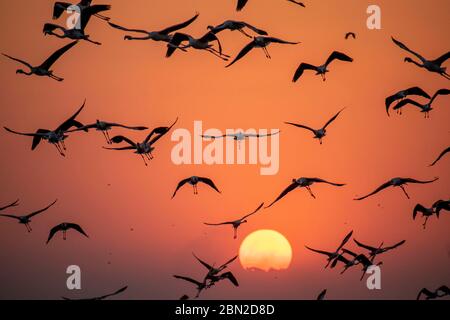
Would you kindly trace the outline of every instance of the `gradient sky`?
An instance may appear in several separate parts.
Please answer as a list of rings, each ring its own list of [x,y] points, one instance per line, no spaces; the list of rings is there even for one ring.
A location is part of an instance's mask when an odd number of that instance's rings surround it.
[[[448,214],[431,218],[425,231],[420,220],[412,221],[412,210],[417,202],[429,207],[436,199],[449,199],[450,163],[446,158],[433,168],[426,167],[449,143],[448,121],[450,114],[448,97],[439,97],[429,120],[412,108],[405,109],[402,116],[386,116],[383,99],[399,90],[418,85],[431,94],[449,85],[447,80],[402,62],[406,54],[390,41],[391,34],[432,60],[448,50],[450,10],[448,0],[428,1],[425,11],[421,0],[377,1],[382,10],[382,30],[371,31],[366,28],[366,9],[373,1],[306,1],[306,10],[283,0],[252,0],[241,13],[235,13],[235,0],[105,1],[113,6],[108,14],[114,22],[128,27],[158,30],[187,19],[199,12],[199,19],[183,31],[201,37],[209,24],[218,24],[227,19],[242,19],[283,39],[303,42],[296,46],[270,45],[271,61],[258,49],[227,70],[222,61],[203,51],[178,52],[166,60],[164,43],[123,41],[124,32],[110,28],[104,21],[93,18],[87,29],[92,39],[103,43],[102,47],[81,42],[52,67],[56,74],[66,79],[61,83],[45,78],[15,75],[18,64],[3,57],[0,62],[1,102],[1,125],[21,131],[33,131],[38,128],[53,128],[72,114],[87,99],[86,107],[78,119],[87,124],[99,119],[152,127],[169,124],[179,116],[177,127],[192,130],[193,120],[202,120],[205,128],[281,128],[281,170],[276,176],[260,176],[258,166],[174,166],[169,155],[174,144],[168,135],[159,142],[150,166],[146,168],[139,157],[131,153],[102,150],[105,141],[100,133],[74,134],[67,140],[68,156],[62,159],[53,147],[44,143],[31,153],[31,139],[0,131],[2,154],[0,161],[1,205],[20,198],[20,206],[7,212],[17,214],[37,210],[58,198],[58,204],[32,221],[33,233],[27,234],[25,227],[4,217],[0,221],[0,299],[57,299],[61,296],[90,297],[130,286],[120,299],[176,299],[184,293],[193,295],[193,286],[172,278],[172,273],[201,278],[206,270],[192,258],[191,251],[212,263],[222,263],[237,253],[244,236],[258,229],[273,229],[285,235],[293,249],[293,261],[287,272],[245,272],[237,261],[230,268],[242,284],[238,289],[224,282],[201,295],[206,299],[313,299],[326,287],[329,299],[413,299],[422,287],[434,288],[450,282],[450,222]],[[42,35],[42,25],[51,21],[52,1],[1,1],[0,51],[37,64],[68,41]],[[350,270],[341,277],[338,270],[324,270],[325,258],[305,249],[305,245],[332,251],[351,229],[356,239],[371,244],[392,244],[406,238],[406,245],[382,256],[382,291],[369,291],[359,279],[360,270]],[[239,239],[233,241],[231,228],[208,228],[203,221],[229,221],[253,210],[259,203],[272,201],[293,177],[314,176],[349,184],[343,188],[315,185],[316,201],[304,190],[297,190],[270,209],[256,215],[240,229]],[[354,63],[334,63],[325,83],[309,72],[296,85],[290,81],[300,62],[322,63],[334,49],[352,55]],[[391,189],[359,203],[352,198],[365,194],[395,175],[427,180],[439,175],[440,180],[431,185],[407,187],[412,199],[407,200],[399,189]],[[179,180],[192,175],[210,176],[223,192],[222,196],[200,185],[200,195],[194,197],[190,188],[182,189],[174,200],[170,198]],[[319,127],[344,106],[342,116],[331,126],[322,146],[306,131],[283,125],[284,121],[300,122]],[[91,237],[87,239],[71,232],[64,243],[60,235],[48,245],[44,245],[50,228],[64,221],[79,223]],[[249,40],[237,32],[224,32],[219,35],[225,52],[234,57]],[[69,292],[65,286],[67,265],[78,264],[82,270],[82,292]],[[139,141],[146,133],[115,130]],[[347,31],[357,32],[357,41],[343,39]]]

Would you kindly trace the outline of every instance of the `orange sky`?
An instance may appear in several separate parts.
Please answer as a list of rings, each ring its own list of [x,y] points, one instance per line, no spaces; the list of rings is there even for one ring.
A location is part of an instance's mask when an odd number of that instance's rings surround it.
[[[386,117],[383,99],[399,90],[418,85],[431,94],[449,85],[445,79],[402,62],[406,54],[390,41],[391,34],[431,60],[448,51],[449,1],[429,1],[425,11],[421,0],[377,1],[382,10],[382,30],[370,31],[366,27],[368,1],[306,1],[306,10],[282,0],[251,1],[241,13],[234,12],[235,0],[133,1],[108,0],[112,21],[128,27],[158,30],[185,20],[199,11],[199,19],[183,31],[201,37],[209,24],[218,24],[227,19],[242,19],[285,40],[303,42],[296,46],[270,45],[271,61],[258,49],[227,70],[224,62],[205,52],[194,51],[165,59],[165,44],[150,41],[124,42],[124,33],[109,27],[104,21],[93,19],[87,29],[92,39],[103,43],[102,47],[81,42],[52,67],[66,81],[59,83],[50,79],[15,75],[18,64],[3,57],[0,62],[1,100],[1,125],[24,131],[54,127],[74,112],[86,97],[86,107],[78,119],[88,124],[98,119],[152,127],[170,124],[179,116],[177,127],[192,130],[193,120],[202,120],[205,128],[281,128],[280,174],[260,177],[258,166],[173,166],[169,155],[174,144],[168,135],[156,145],[155,158],[147,168],[132,152],[110,152],[101,148],[105,144],[101,133],[74,134],[67,140],[68,158],[59,157],[54,147],[44,143],[31,153],[31,139],[2,132],[0,138],[2,150],[0,173],[3,186],[0,205],[20,198],[21,205],[9,213],[24,213],[43,207],[57,198],[55,207],[33,220],[33,233],[27,234],[24,227],[5,218],[0,220],[1,298],[51,299],[66,296],[92,296],[130,285],[121,298],[148,299],[174,299],[194,291],[190,285],[171,278],[172,273],[201,278],[205,270],[192,258],[191,251],[210,262],[221,263],[236,254],[245,235],[259,229],[273,229],[283,234],[291,243],[294,257],[289,271],[270,273],[244,271],[237,262],[231,268],[242,285],[237,289],[225,282],[204,293],[204,299],[311,299],[326,287],[330,299],[412,299],[423,286],[431,288],[450,283],[450,242],[448,213],[438,221],[433,216],[424,232],[420,221],[412,221],[412,210],[417,202],[428,206],[438,199],[447,199],[450,180],[448,158],[432,168],[426,167],[448,144],[449,97],[439,97],[429,119],[410,107],[400,116]],[[51,21],[52,1],[0,2],[1,22],[0,35],[1,51],[37,64],[68,41],[42,35],[42,24]],[[325,258],[307,251],[303,245],[332,250],[351,229],[356,239],[372,244],[392,244],[406,238],[406,245],[382,257],[382,291],[368,291],[357,270],[350,270],[341,277],[338,270],[324,270]],[[228,220],[252,211],[259,203],[272,201],[291,180],[303,176],[315,176],[349,184],[343,188],[313,185],[316,201],[304,190],[297,190],[271,208],[255,216],[239,230],[239,240],[233,240],[231,228],[208,228],[202,222]],[[322,63],[334,49],[354,57],[354,63],[334,63],[325,83],[309,72],[295,84],[290,81],[300,62]],[[440,179],[432,185],[408,187],[412,200],[407,200],[399,189],[391,189],[359,203],[352,200],[395,176],[429,179],[439,175]],[[174,200],[170,198],[178,181],[191,175],[210,176],[223,192],[222,196],[200,185],[199,196],[193,196],[191,188],[182,189]],[[347,108],[330,128],[322,146],[308,132],[283,125],[284,120],[320,126],[343,107]],[[81,223],[90,240],[69,232],[66,243],[59,237],[46,246],[45,241],[51,227],[64,221]],[[82,293],[72,293],[65,288],[65,267],[73,263],[82,267]],[[223,32],[220,36],[225,53],[235,56],[249,40],[237,32]],[[146,133],[115,130],[139,141]],[[348,30],[357,32],[357,41],[343,39]]]

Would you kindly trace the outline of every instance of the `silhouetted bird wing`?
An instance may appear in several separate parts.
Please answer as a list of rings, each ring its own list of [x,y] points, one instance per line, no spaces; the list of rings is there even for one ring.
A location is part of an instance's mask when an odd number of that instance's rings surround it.
[[[295,82],[302,76],[304,71],[306,70],[310,70],[317,71],[317,67],[313,65],[306,63],[301,63],[297,69],[295,73],[292,81]]]
[[[405,45],[401,42],[392,37],[392,41],[399,47],[404,50],[414,55],[418,58],[423,62],[424,62],[427,60],[419,54],[415,52],[410,49]]]
[[[340,187],[341,186],[345,186],[345,184],[337,183],[330,182],[320,178],[308,178],[308,180],[309,180],[316,183],[324,183],[329,184],[331,185]]]
[[[342,248],[343,253],[347,254],[355,258],[359,255],[345,248]]]
[[[361,255],[358,255],[355,259],[360,262],[360,263],[366,267],[368,267],[372,265],[372,261],[367,258],[364,254],[359,254]]]
[[[200,282],[191,278],[177,275],[173,275],[175,278],[184,280],[192,283],[198,286],[202,286],[204,284]]]
[[[53,237],[56,233],[62,230],[62,224],[60,224],[56,226],[51,229],[49,235],[48,239],[46,243],[48,244],[49,242]]]
[[[185,28],[191,24],[198,18],[199,14],[197,13],[195,16],[190,19],[186,21],[167,28],[160,31],[159,32],[159,33],[164,34],[169,34],[178,30]]]
[[[399,242],[398,243],[391,246],[385,247],[384,250],[386,251],[394,249],[402,245],[407,241],[405,240],[403,240]]]
[[[167,48],[166,57],[170,57],[175,51],[180,44],[185,41],[189,41],[190,37],[189,35],[182,33],[177,32],[177,33],[174,34],[171,40],[167,45]]]
[[[26,66],[31,69],[32,67],[33,69],[33,66],[27,62],[13,57],[3,53],[1,54],[8,58],[15,61],[20,63]]]
[[[256,137],[258,138],[263,137],[267,137],[275,135],[277,135],[281,132],[279,131],[275,133],[261,134],[253,134],[249,133],[245,134],[245,137]]]
[[[356,34],[353,32],[348,32],[347,34],[346,32],[345,38],[346,40],[350,38],[351,37],[354,39],[356,39]]]
[[[446,53],[437,59],[431,62],[433,62],[433,63],[438,65],[440,66],[447,61],[450,57],[450,51]]]
[[[337,60],[348,62],[353,62],[353,58],[352,58],[345,54],[337,51],[334,51],[329,57],[326,62],[324,66],[328,66],[332,61]]]
[[[124,147],[103,147],[103,149],[110,150],[120,151],[129,150],[135,150],[136,148],[136,146],[126,146]]]
[[[246,55],[254,48],[255,43],[256,42],[252,41],[243,48],[232,62],[227,65],[226,67],[229,67],[241,59]]]
[[[73,127],[80,128],[84,125],[74,119],[76,119],[76,118],[83,109],[85,105],[86,100],[85,99],[81,107],[76,111],[74,115],[73,115],[59,126],[55,131],[56,132],[65,132],[71,128]],[[88,129],[84,130],[87,131],[87,130]]]
[[[84,31],[86,27],[92,16],[104,11],[107,11],[111,9],[111,5],[92,5],[82,10],[80,17],[81,21],[81,30]]]
[[[236,9],[237,11],[241,11],[245,6],[247,4],[248,0],[238,0]]]
[[[234,223],[231,221],[227,222],[217,223],[204,223],[205,225],[212,226],[230,225],[231,225]]]
[[[18,199],[12,203],[7,205],[3,207],[0,207],[0,211],[2,211],[8,208],[17,206],[19,201],[19,199]]]
[[[301,42],[296,42],[286,41],[278,38],[272,37],[265,37],[266,42],[271,43],[289,44],[294,45],[298,44]]]
[[[416,95],[421,96],[426,98],[431,99],[431,98],[424,90],[419,87],[414,87],[404,90],[404,93],[407,95]]]
[[[336,251],[338,251],[348,242],[351,237],[353,233],[353,230],[347,234],[343,240],[340,245],[337,249]]]
[[[290,2],[298,5],[302,7],[306,7],[304,3],[302,2],[301,2],[294,0],[287,0]]]
[[[305,246],[308,250],[324,255],[329,256],[327,257],[331,257],[335,254],[328,252],[324,251],[311,248],[307,246]]]
[[[68,7],[72,5],[73,4],[62,2],[55,2],[53,10],[53,19],[58,19],[62,14],[64,12],[68,9]]]
[[[41,141],[42,137],[46,134],[50,133],[52,131],[45,129],[38,129],[34,135],[33,136],[32,146],[31,149],[34,150],[38,146]]]
[[[89,237],[81,227],[80,225],[72,223],[67,223],[67,226],[69,229],[73,229],[80,233],[89,238]]]
[[[55,201],[51,203],[51,204],[44,208],[37,211],[31,213],[27,215],[27,218],[32,218],[34,216],[47,210],[54,205],[57,201],[56,199]]]
[[[0,214],[0,216],[12,218],[18,220],[20,220],[20,217],[14,215],[4,214]]]
[[[432,104],[435,99],[440,95],[446,95],[450,94],[450,90],[448,89],[441,89],[437,91],[433,96],[430,101],[430,104]]]
[[[391,96],[386,98],[386,109],[388,116],[389,114],[389,108],[391,104],[395,101],[404,97],[404,95],[408,96],[409,95],[416,95],[431,99],[431,98],[425,91],[418,87],[413,87],[408,89],[400,91],[395,94]]]
[[[172,199],[174,198],[178,190],[191,180],[191,178],[187,178],[185,179],[180,181],[177,186],[176,189],[173,194]]]
[[[204,177],[200,177],[198,178],[200,182],[202,182],[206,184],[215,190],[219,193],[221,193],[221,191],[219,190],[211,179]]]
[[[440,287],[436,290],[439,292],[440,291],[444,293],[442,294],[449,295],[450,295],[450,288],[448,286],[444,285]]]
[[[213,32],[209,31],[206,34],[199,39],[198,40],[202,42],[207,43],[215,41],[218,43],[219,54],[222,54],[222,47],[221,43],[219,39]]]
[[[416,217],[419,212],[423,214],[427,213],[427,208],[426,208],[422,205],[421,204],[417,204],[414,208],[413,213],[413,219],[414,221]]]
[[[428,184],[436,181],[440,178],[437,177],[432,180],[427,180],[421,181],[423,180],[418,180],[411,178],[403,178],[404,183],[409,183],[424,184]]]
[[[223,270],[224,269],[230,264],[236,260],[238,256],[237,254],[236,256],[235,256],[225,263],[220,266],[219,269]]]
[[[209,270],[213,269],[213,267],[199,258],[193,253],[193,255],[203,266]]]
[[[424,295],[428,298],[432,297],[436,294],[433,292],[432,292],[426,288],[424,288],[420,290],[416,299],[417,300],[419,300],[420,299],[422,295]]]
[[[46,60],[38,67],[45,69],[45,70],[49,70],[52,65],[65,53],[75,45],[79,42],[78,41],[74,41],[56,51]]]
[[[315,130],[312,128],[305,125],[293,123],[291,122],[286,122],[284,123],[290,125],[301,128],[306,129],[314,133],[315,133]]]
[[[158,135],[150,140],[152,133],[150,133],[147,137],[144,142],[149,144],[152,145],[157,142],[157,141],[168,133],[178,121],[178,117],[170,127],[161,127],[154,129],[154,133]]]
[[[447,148],[443,151],[442,152],[438,157],[430,166],[434,166],[437,162],[441,160],[441,158],[445,156],[449,151],[450,153],[450,147]]]
[[[115,296],[125,291],[128,287],[129,286],[126,286],[118,290],[113,293],[101,296],[93,299],[94,300],[103,300],[113,296]]]
[[[137,146],[136,143],[131,140],[128,138],[124,136],[120,135],[116,136],[115,136],[112,138],[111,139],[112,142],[117,144],[120,143],[124,142],[128,143],[134,150]]]
[[[410,104],[415,106],[421,109],[423,109],[423,106],[419,103],[411,99],[404,99],[394,106],[393,109],[396,110],[400,109],[406,105]]]
[[[242,22],[246,27],[252,30],[256,33],[260,35],[267,35],[269,34],[265,31],[261,29],[254,27],[254,26],[249,24],[245,22]]]
[[[294,182],[286,188],[271,204],[267,207],[265,208],[268,208],[272,206],[277,202],[280,200],[290,192],[297,188],[298,186],[299,185],[295,182]]]
[[[255,214],[256,213],[263,207],[264,203],[265,202],[261,203],[257,209],[255,209],[252,213],[248,214],[241,218],[241,220],[243,220]]]
[[[108,22],[109,25],[114,28],[120,30],[130,32],[142,33],[146,34],[150,33],[148,31],[141,29],[132,29],[121,26],[114,23]]]
[[[132,130],[136,130],[141,131],[149,129],[147,128],[149,127],[141,126],[129,126],[116,123],[106,123],[107,126],[114,127],[118,127],[127,129]],[[96,124],[93,125],[96,126]],[[86,125],[85,127],[87,127]]]
[[[367,245],[364,244],[360,242],[355,239],[352,240],[358,245],[358,246],[366,249],[372,252],[376,251],[377,249],[377,248]]]
[[[356,200],[362,200],[367,198],[391,186],[392,186],[392,182],[390,181],[387,182],[383,184],[375,190],[367,195],[359,198],[353,199]]]
[[[238,281],[237,280],[233,274],[232,272],[226,272],[221,275],[220,274],[220,279],[228,279],[234,286],[238,287],[239,285]]]
[[[327,292],[327,289],[324,289],[318,296],[316,300],[324,300]]]
[[[324,129],[326,129],[339,115],[345,108],[342,109],[334,116],[327,122],[323,128]]]

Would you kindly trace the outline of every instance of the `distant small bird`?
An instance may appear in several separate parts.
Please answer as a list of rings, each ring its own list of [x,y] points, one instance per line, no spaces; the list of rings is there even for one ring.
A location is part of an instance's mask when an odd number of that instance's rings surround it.
[[[210,53],[223,60],[228,61],[229,56],[222,52],[222,46],[219,39],[213,32],[209,31],[206,34],[199,38],[195,38],[187,34],[178,32],[174,34],[174,35],[170,42],[168,43],[167,48],[166,57],[168,58],[172,56],[176,49],[180,49],[185,50],[189,48],[193,48],[199,50],[204,50]],[[215,49],[211,43],[212,42],[217,42],[218,46],[218,49]],[[187,44],[182,44],[183,42],[187,42]]]
[[[302,2],[300,2],[296,0],[287,0],[287,1],[295,4],[305,8],[306,7],[304,3]]]
[[[2,207],[0,207],[0,211],[2,211],[11,207],[19,206],[18,205],[19,199],[18,199],[15,201],[14,202]]]
[[[407,99],[403,100],[396,105],[393,109],[399,111],[401,115],[401,112],[402,108],[406,105],[410,104],[419,108],[426,118],[429,118],[429,113],[432,109],[433,111],[432,105],[434,101],[438,96],[442,95],[446,95],[450,94],[450,90],[448,89],[439,89],[427,103],[423,104],[417,102],[411,99]]]
[[[326,81],[326,74],[330,71],[326,68],[328,68],[329,64],[335,60],[338,60],[346,62],[353,62],[353,58],[350,57],[343,53],[336,51],[334,51],[323,65],[319,66],[315,66],[307,63],[301,63],[299,67],[297,69],[295,73],[292,81],[295,82],[303,75],[304,71],[309,70],[311,70],[316,71],[316,75],[320,75],[322,77],[323,81]]]
[[[430,300],[439,298],[443,297],[448,296],[450,295],[450,288],[444,285],[434,290],[436,291],[431,291],[426,288],[421,289],[416,299],[419,301],[423,294],[424,295],[426,300]]]
[[[448,52],[443,55],[435,60],[427,60],[422,56],[415,52],[411,50],[405,45],[392,37],[392,41],[399,47],[404,50],[416,56],[421,62],[419,63],[415,61],[408,57],[403,60],[406,62],[412,63],[421,68],[423,68],[431,72],[440,74],[440,75],[449,80],[450,80],[450,75],[446,72],[446,68],[441,65],[446,62],[450,57],[450,52]]]
[[[318,296],[316,300],[325,300],[326,292],[327,294],[327,289],[324,289]]]
[[[30,225],[31,222],[31,218],[41,213],[46,211],[51,207],[58,201],[56,199],[55,201],[46,207],[28,214],[19,216],[6,214],[0,214],[0,216],[11,218],[18,220],[19,224],[22,224],[26,226],[28,232],[29,232],[33,231]]]
[[[82,299],[72,299],[64,297],[61,298],[64,300],[78,300],[83,301],[81,300],[87,301],[91,301],[104,300],[110,297],[118,295],[121,293],[122,293],[129,287],[127,286],[124,287],[110,294],[108,294],[101,296],[92,298]]]
[[[248,0],[238,0],[237,3],[236,11],[237,9],[237,11],[241,11],[245,6],[247,4]]]
[[[339,246],[334,252],[330,252],[314,249],[311,248],[307,246],[304,246],[309,250],[327,256],[327,263],[325,267],[326,269],[332,262],[332,261],[340,255],[340,252],[343,247],[350,239],[353,233],[353,231],[350,231],[345,237]]]
[[[58,81],[63,81],[64,79],[60,77],[54,75],[52,70],[50,70],[51,66],[65,53],[79,41],[74,41],[59,49],[52,54],[48,59],[38,66],[33,66],[27,62],[13,57],[3,53],[4,56],[10,59],[20,63],[28,67],[30,69],[29,73],[19,68],[16,72],[16,74],[23,74],[29,76],[33,75],[40,76],[46,76]]]
[[[447,148],[443,151],[442,152],[438,157],[430,166],[433,166],[443,158],[446,154],[450,152],[450,147]]]
[[[206,290],[208,287],[205,279],[203,282],[201,282],[189,277],[177,275],[173,275],[173,277],[195,284],[197,289],[197,293],[195,297],[196,298],[198,298],[203,290]],[[185,297],[189,298],[188,296],[184,295],[182,298],[184,297],[184,299],[180,299],[180,300],[184,300],[187,298]]]
[[[105,11],[110,9],[110,5],[91,5],[92,1],[93,0],[81,0],[76,6],[80,11],[80,15],[84,10],[89,9],[94,10]],[[68,11],[72,5],[71,3],[59,2],[55,2],[53,12],[53,19],[59,19],[63,12]],[[93,15],[103,20],[109,20],[110,18],[97,13]]]
[[[207,27],[212,33],[216,34],[227,29],[231,31],[238,31],[247,37],[252,38],[254,37],[250,35],[243,30],[247,28],[251,30],[260,35],[267,35],[269,34],[265,31],[255,27],[243,21],[227,20],[221,24],[216,26],[211,25]]]
[[[50,230],[49,236],[47,241],[46,244],[50,243],[49,242],[57,232],[62,231],[63,233],[63,240],[66,240],[66,234],[67,230],[72,229],[80,233],[86,237],[89,238],[88,236],[83,229],[82,229],[80,225],[73,223],[69,223],[65,222],[58,225],[54,227]]]
[[[383,243],[381,243],[381,244],[378,248],[363,244],[355,239],[352,240],[359,246],[369,251],[369,258],[371,258],[377,255],[379,255],[386,252],[394,249],[402,245],[407,241],[405,240],[403,240],[391,246],[382,247],[383,245]]]
[[[284,122],[287,124],[297,127],[309,130],[314,133],[314,138],[319,140],[320,144],[322,144],[322,140],[326,135],[326,129],[339,115],[345,108],[341,110],[326,123],[322,128],[318,129],[317,130],[307,126],[290,122]]]
[[[67,131],[73,127],[80,128],[84,125],[75,119],[83,109],[85,105],[86,99],[82,105],[75,114],[65,121],[54,130],[43,129],[39,129],[34,133],[23,133],[15,131],[6,127],[3,128],[9,132],[14,134],[33,137],[32,145],[31,149],[35,150],[42,140],[46,140],[50,144],[54,145],[60,154],[61,156],[65,156],[64,150],[66,150],[65,141],[68,138]],[[83,129],[87,132],[89,130]]]
[[[389,116],[390,116],[389,111],[389,109],[392,103],[398,100],[402,100],[411,95],[416,95],[424,97],[428,99],[432,99],[431,98],[425,91],[418,87],[411,87],[411,88],[403,90],[400,91],[393,95],[386,98],[385,107],[386,105],[386,111],[388,115]]]
[[[108,131],[110,131],[113,127],[126,128],[124,129],[143,131],[143,130],[147,130],[148,128],[144,126],[128,126],[116,123],[102,121],[100,120],[96,120],[96,123],[85,125],[81,127],[76,129],[69,130],[66,132],[85,131],[90,129],[94,129],[97,131],[101,131],[104,136],[106,140],[107,144],[112,144]]]
[[[137,143],[126,137],[121,135],[111,138],[111,142],[116,144],[126,142],[129,146],[114,148],[104,147],[104,149],[111,150],[121,151],[122,150],[135,150],[135,153],[140,155],[143,160],[145,165],[148,166],[147,160],[152,160],[153,158],[152,152],[155,148],[153,146],[159,139],[166,135],[177,122],[178,117],[173,124],[169,127],[159,127],[152,130],[147,136],[145,140],[141,143],[137,142]],[[154,138],[153,135],[157,135]]]
[[[233,227],[234,233],[234,239],[238,238],[237,237],[237,231],[240,226],[244,223],[247,223],[247,218],[255,214],[256,213],[263,207],[264,203],[261,203],[259,207],[251,213],[246,215],[241,218],[237,220],[220,223],[204,223],[205,225],[212,226],[230,225]]]
[[[224,138],[231,138],[236,141],[238,142],[238,148],[240,149],[241,145],[241,141],[251,138],[259,138],[268,137],[272,136],[277,135],[281,132],[279,130],[278,132],[265,134],[249,133],[239,132],[230,134],[226,134],[219,136],[205,135],[201,135],[202,138],[207,139],[212,139],[212,140]]]
[[[157,41],[170,42],[173,37],[173,33],[181,29],[185,28],[194,22],[198,18],[199,14],[197,14],[190,19],[186,21],[166,28],[159,31],[148,31],[140,29],[131,29],[123,27],[113,23],[108,22],[111,27],[124,31],[145,34],[145,36],[139,37],[132,36],[128,35],[125,35],[124,40],[150,40]]]
[[[109,10],[110,6],[95,5],[87,7],[80,12],[79,18],[79,24],[74,27],[70,28],[65,28],[61,26],[54,24],[50,23],[46,23],[43,28],[44,35],[51,35],[55,36],[59,38],[68,38],[74,40],[84,40],[92,43],[97,45],[101,45],[101,43],[94,41],[90,40],[90,36],[85,34],[85,30],[89,22],[91,17],[103,11]],[[55,30],[60,30],[63,34],[56,33]]]
[[[353,32],[348,32],[347,34],[346,32],[345,39],[347,40],[351,37],[354,39],[356,39],[356,34]]]
[[[420,184],[428,184],[433,182],[439,179],[437,177],[432,180],[430,180],[422,181],[410,178],[404,178],[396,177],[398,178],[394,178],[383,184],[374,191],[367,195],[353,200],[362,200],[367,198],[389,187],[400,187],[408,199],[410,199],[410,198],[404,187],[406,185],[409,183]]]
[[[427,208],[420,204],[416,205],[413,211],[413,219],[414,221],[418,213],[422,213],[422,217],[425,217],[425,220],[423,224],[423,227],[425,230],[428,219],[435,214],[437,214],[436,215],[438,219],[440,214],[441,210],[450,211],[450,200],[439,200],[434,203],[433,204],[431,208]]]
[[[294,45],[301,43],[299,42],[291,42],[272,37],[262,36],[258,36],[253,38],[253,41],[252,41],[243,48],[232,62],[225,67],[229,67],[241,59],[249,53],[252,49],[257,48],[261,48],[264,52],[266,56],[266,58],[270,59],[271,57],[268,51],[267,46],[271,44],[272,43],[287,44]]]
[[[188,178],[187,178],[179,182],[175,191],[172,197],[172,199],[174,198],[178,190],[182,187],[187,183],[193,186],[194,194],[198,194],[198,191],[197,186],[199,182],[201,182],[209,186],[219,193],[221,193],[212,180],[208,178],[204,177],[193,176]]]
[[[314,199],[316,198],[314,194],[312,192],[310,186],[315,183],[323,183],[339,187],[345,186],[345,184],[337,183],[330,182],[319,178],[310,178],[302,177],[298,179],[292,179],[292,183],[268,206],[265,208],[268,208],[274,205],[274,204],[280,200],[290,192],[296,189],[297,188],[306,188],[307,190]]]

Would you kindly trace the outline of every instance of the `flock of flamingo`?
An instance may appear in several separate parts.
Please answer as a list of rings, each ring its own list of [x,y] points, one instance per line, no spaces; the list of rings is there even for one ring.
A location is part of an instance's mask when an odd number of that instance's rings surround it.
[[[42,64],[33,64],[6,54],[4,56],[27,67],[28,71],[17,69],[16,74],[43,76],[59,81],[64,81],[62,77],[55,75],[51,68],[57,61],[80,41],[85,41],[97,45],[102,44],[91,39],[86,30],[90,19],[94,17],[104,20],[114,29],[130,33],[123,36],[125,40],[150,40],[167,43],[167,58],[172,57],[176,50],[185,53],[193,49],[206,51],[227,62],[231,57],[223,52],[218,35],[225,30],[237,31],[252,40],[225,67],[229,67],[246,57],[250,51],[256,48],[262,49],[267,58],[271,58],[267,48],[271,43],[294,45],[298,43],[269,36],[269,33],[246,22],[229,20],[215,26],[209,25],[204,35],[197,37],[179,31],[195,22],[199,14],[195,14],[192,18],[158,31],[128,28],[112,22],[102,14],[112,8],[108,5],[93,5],[91,0],[82,0],[79,4],[79,26],[75,28],[67,28],[51,23],[46,23],[43,28],[44,35],[51,35],[59,38],[75,40],[52,53]],[[103,147],[109,150],[123,151],[128,150],[140,155],[146,166],[153,157],[154,144],[167,134],[179,120],[177,119],[171,125],[152,129],[141,142],[135,142],[123,135],[110,136],[108,132],[115,128],[144,131],[149,129],[145,126],[133,126],[100,120],[86,125],[76,120],[86,104],[86,100],[75,113],[52,130],[40,128],[33,132],[21,132],[5,127],[5,130],[13,134],[32,137],[31,149],[35,150],[43,139],[56,148],[60,155],[65,156],[66,150],[65,140],[74,132],[101,131],[109,147]],[[350,231],[334,251],[326,251],[305,247],[313,252],[326,256],[327,262],[325,267],[336,268],[339,264],[343,266],[342,273],[355,266],[362,266],[362,279],[370,266],[383,264],[375,261],[377,257],[404,244],[405,239],[391,246],[377,245],[367,245],[353,238],[354,243],[366,252],[356,253],[344,247],[352,237],[354,231]],[[449,94],[450,90],[445,88],[437,90],[433,97],[418,87],[412,87],[398,92],[386,98],[385,108],[389,117],[390,106],[399,113],[407,106],[416,106],[427,118],[436,99],[440,96]],[[226,270],[230,264],[236,260],[237,255],[218,267],[213,266],[203,261],[194,254],[194,258],[208,270],[203,280],[196,280],[188,276],[174,275],[175,278],[192,283],[197,289],[196,299],[203,290],[210,288],[223,280],[229,280],[235,287],[240,285],[232,272]],[[408,57],[403,60],[450,80],[450,77],[443,65],[450,56],[450,51],[435,60],[429,60],[409,48],[401,42],[392,38],[393,43],[401,49],[416,57],[420,62]],[[302,62],[295,71],[292,81],[296,82],[309,70],[313,71],[325,81],[331,63],[335,61],[352,62],[353,58],[342,52],[333,51],[322,66]],[[344,187],[345,183],[338,183],[315,177],[294,178],[289,185],[265,209],[270,208],[297,188],[305,188],[312,198],[317,198],[311,189],[312,185],[325,184],[334,187]],[[364,196],[353,199],[360,201],[376,194],[390,187],[400,188],[407,198],[411,198],[404,187],[408,184],[429,184],[437,181],[438,177],[427,180],[419,180],[412,178],[395,177],[382,184],[373,191]],[[430,208],[418,203],[413,210],[413,220],[420,212],[425,219],[424,229],[429,218],[435,215],[438,219],[441,211],[450,211],[450,200],[437,200]],[[198,184],[202,183],[219,193],[221,192],[212,179],[205,177],[191,176],[179,182],[171,198],[186,184],[193,186],[194,194],[198,194]],[[63,222],[50,229],[47,244],[61,231],[65,241],[67,231],[72,230],[88,238],[88,235],[81,226],[72,222]],[[327,129],[340,115],[343,109],[329,119],[323,127],[316,129],[303,124],[288,122],[286,124],[312,132],[321,145],[327,133]],[[0,214],[0,216],[14,219],[25,226],[28,232],[32,231],[30,221],[51,208],[57,200],[47,206],[34,212],[19,215],[7,214]],[[265,203],[261,203],[254,211],[235,220],[204,224],[210,226],[220,226],[227,225],[232,226],[236,240],[238,228],[252,216],[262,210]],[[433,291],[423,288],[417,298],[435,299],[450,295],[450,289],[444,285]],[[70,7],[70,3],[56,2],[53,11],[53,19],[58,19]],[[450,151],[450,147],[441,152],[430,166],[434,166]],[[124,287],[114,293],[90,299],[99,300],[119,294],[128,288]],[[17,200],[12,203],[0,208],[0,211],[8,211],[19,205]],[[236,10],[241,11],[247,4],[248,0],[238,0]],[[237,141],[247,138],[262,138],[258,135],[248,136],[230,136]],[[348,32],[344,38],[356,40],[357,36],[354,32]],[[424,104],[408,97],[416,96],[428,99]],[[286,0],[301,7],[306,8],[304,3],[293,0]],[[325,299],[326,289],[318,295],[317,300]],[[202,136],[207,139],[229,138],[225,135],[220,137]],[[182,295],[181,300],[189,299],[189,295]]]

